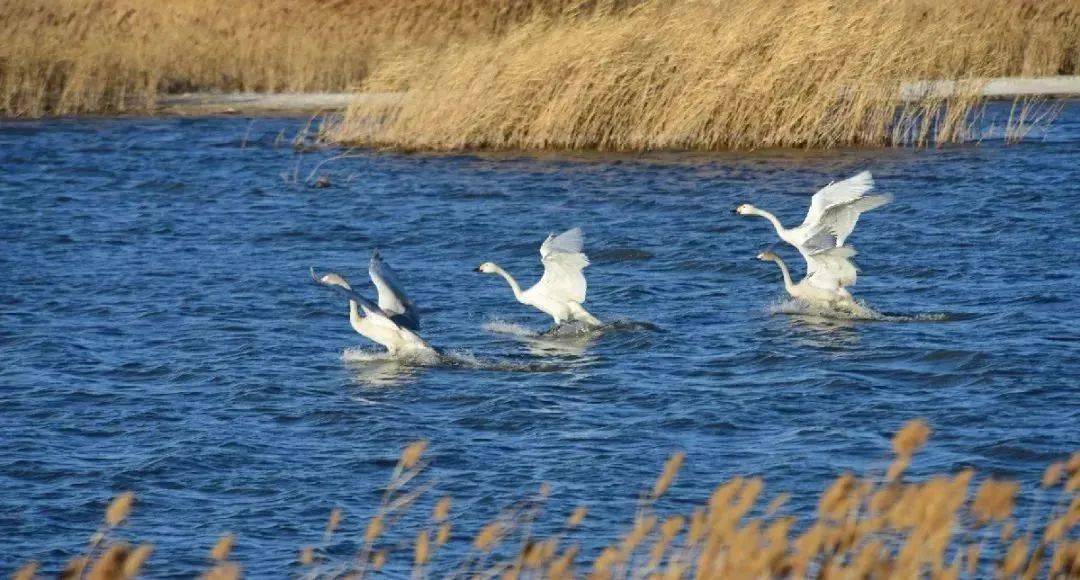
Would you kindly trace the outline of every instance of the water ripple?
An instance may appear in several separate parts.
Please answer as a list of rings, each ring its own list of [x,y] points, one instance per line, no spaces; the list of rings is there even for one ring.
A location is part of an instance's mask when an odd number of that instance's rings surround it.
[[[293,133],[306,119],[94,119],[0,124],[0,259],[7,273],[0,281],[0,519],[6,554],[56,563],[81,551],[111,494],[133,488],[141,499],[126,534],[156,544],[155,571],[166,577],[188,577],[203,566],[208,543],[226,529],[240,535],[239,554],[252,576],[281,575],[301,545],[318,541],[329,508],[340,505],[355,522],[369,514],[402,445],[417,438],[430,439],[437,492],[455,495],[462,527],[471,527],[546,480],[566,507],[589,503],[593,532],[627,523],[633,501],[675,448],[687,451],[687,471],[672,491],[672,506],[703,496],[711,485],[736,475],[762,474],[772,489],[795,491],[791,510],[813,510],[813,498],[839,470],[883,469],[892,431],[913,415],[927,417],[936,433],[916,471],[972,466],[1035,484],[1045,464],[1080,445],[1078,325],[1080,274],[1065,261],[1080,245],[1080,107],[1070,105],[1046,140],[1008,148],[997,142],[931,151],[867,150],[693,154],[400,155],[374,152],[324,165],[335,187],[317,190],[287,180],[299,163],[300,178],[333,151],[296,152],[273,146],[279,132]],[[813,189],[866,167],[897,201],[862,218],[853,238],[862,272],[853,292],[879,315],[844,320],[782,305],[779,278],[752,258],[776,240],[767,222],[730,215],[742,201],[774,210],[786,224],[799,223]],[[341,270],[370,295],[365,272],[369,252],[379,247],[424,313],[424,333],[441,356],[412,365],[385,358],[349,329],[346,304],[309,282],[309,265]],[[610,325],[597,333],[547,332],[551,319],[516,302],[505,284],[473,274],[476,263],[495,260],[528,284],[540,278],[538,246],[548,232],[582,225],[590,257],[588,309]],[[802,264],[790,247],[776,247],[791,264]]]

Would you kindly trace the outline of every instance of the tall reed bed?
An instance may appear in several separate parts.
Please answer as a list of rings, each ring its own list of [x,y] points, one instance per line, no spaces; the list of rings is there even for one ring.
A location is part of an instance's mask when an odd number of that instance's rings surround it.
[[[970,468],[913,482],[905,473],[931,433],[927,424],[917,420],[908,423],[892,439],[894,459],[884,473],[842,474],[818,497],[816,514],[788,515],[789,493],[768,494],[760,477],[737,478],[717,487],[705,502],[683,513],[670,513],[657,507],[676,481],[685,458],[680,452],[670,456],[660,475],[629,508],[627,529],[613,530],[610,543],[595,554],[585,554],[576,532],[588,516],[587,506],[549,506],[549,486],[505,509],[498,517],[476,529],[462,529],[450,497],[434,497],[432,480],[425,478],[427,442],[417,441],[404,448],[380,501],[367,521],[352,521],[338,509],[333,509],[317,542],[299,549],[295,563],[303,578],[359,578],[387,573],[394,576],[504,578],[723,578],[1011,578],[1080,578],[1080,452],[1047,467],[1042,477],[1040,497],[1057,496],[1041,520],[1025,518],[1026,528],[1013,511],[1022,492],[1018,483],[977,475]],[[99,580],[132,578],[139,574],[154,549],[148,544],[132,545],[117,539],[117,529],[130,513],[135,496],[127,492],[113,500],[84,554],[72,560],[61,577]],[[242,566],[230,558],[233,544],[244,540],[227,533],[210,550],[205,578],[230,579],[241,576]],[[37,563],[31,562],[14,575],[21,580],[36,577]],[[337,545],[360,546],[354,555],[341,558]]]
[[[356,87],[385,56],[419,50],[436,51],[450,41],[488,37],[537,15],[591,14],[598,8],[595,0],[173,0],[164,3],[135,0],[3,0],[0,19],[0,116],[39,116],[47,114],[100,113],[147,110],[161,93],[204,90],[273,92],[292,91],[341,91]]]
[[[455,42],[436,54],[412,55],[396,67],[392,59],[366,79],[367,87],[409,87],[400,104],[356,104],[328,136],[341,143],[426,149],[493,148],[549,148],[625,150],[799,147],[941,143],[969,139],[972,119],[980,104],[978,80],[996,76],[1074,74],[1080,71],[1080,4],[1070,0],[958,0],[952,3],[923,0],[751,0],[739,3],[702,0],[647,0],[628,9],[575,19],[536,18],[503,34]],[[901,100],[903,83],[918,79],[960,80],[953,94],[915,94]]]

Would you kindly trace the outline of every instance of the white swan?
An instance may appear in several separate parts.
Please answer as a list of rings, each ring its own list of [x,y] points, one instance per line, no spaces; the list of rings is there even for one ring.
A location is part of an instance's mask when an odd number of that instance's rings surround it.
[[[556,325],[576,319],[594,327],[602,326],[601,322],[581,306],[586,296],[587,284],[582,270],[590,264],[583,251],[583,234],[580,228],[574,228],[556,236],[551,233],[540,248],[541,260],[544,265],[544,274],[538,283],[524,291],[513,277],[499,266],[491,262],[485,262],[476,268],[477,272],[500,275],[508,282],[517,300],[524,304],[532,306],[552,316]]]
[[[319,277],[312,267],[310,271],[313,280],[322,285],[332,287],[343,293],[349,300],[349,314],[350,324],[357,333],[385,347],[391,355],[422,353],[435,353],[433,349],[412,330],[419,320],[411,303],[400,290],[392,271],[381,260],[375,251],[369,269],[369,273],[379,290],[379,301],[385,308],[358,295],[344,277],[336,273],[327,273]]]
[[[808,275],[797,284],[793,282],[788,268],[781,258],[771,251],[764,251],[757,255],[758,260],[775,262],[781,270],[785,290],[794,298],[812,305],[845,309],[850,310],[857,307],[850,293],[844,288],[847,284],[830,272],[838,271],[855,270],[849,259],[855,255],[855,251],[847,247],[824,250],[816,254],[819,268],[815,273]]]
[[[892,200],[889,194],[865,196],[875,186],[871,172],[864,171],[848,179],[830,184],[813,195],[808,213],[802,224],[794,228],[786,229],[773,214],[749,204],[741,204],[734,211],[741,215],[756,215],[768,219],[782,240],[794,246],[807,261],[807,274],[813,274],[821,261],[814,261],[812,255],[823,250],[841,247],[853,230],[861,213],[877,208]],[[855,271],[853,266],[847,274],[853,278]]]

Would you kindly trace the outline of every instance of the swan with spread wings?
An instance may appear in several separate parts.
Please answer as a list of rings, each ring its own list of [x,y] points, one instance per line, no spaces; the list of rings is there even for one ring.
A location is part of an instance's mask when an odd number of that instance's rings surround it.
[[[343,294],[349,301],[349,314],[350,324],[357,333],[385,347],[391,355],[407,354],[434,351],[416,332],[419,328],[419,315],[413,304],[404,293],[395,273],[375,250],[369,264],[369,275],[378,292],[377,304],[357,294],[344,276],[332,272],[319,276],[312,267],[310,273],[316,283],[333,288]]]
[[[739,205],[734,212],[738,214],[764,217],[770,222],[781,239],[795,247],[806,260],[808,278],[823,268],[835,268],[824,273],[828,278],[838,280],[844,286],[853,284],[856,276],[856,270],[849,260],[837,260],[833,257],[819,255],[833,248],[843,247],[846,240],[851,234],[861,214],[889,203],[892,198],[889,194],[867,195],[874,187],[874,181],[870,171],[863,171],[852,177],[838,182],[831,183],[814,194],[807,214],[802,224],[792,228],[785,228],[773,214],[749,204]]]
[[[592,327],[599,327],[603,324],[581,306],[586,297],[587,285],[583,272],[590,262],[583,252],[584,240],[581,228],[574,228],[561,234],[550,234],[540,247],[541,261],[544,266],[544,273],[538,283],[523,291],[518,283],[509,273],[493,262],[485,262],[476,268],[477,272],[499,275],[505,279],[519,302],[535,307],[553,317],[556,325],[571,321],[580,321]]]

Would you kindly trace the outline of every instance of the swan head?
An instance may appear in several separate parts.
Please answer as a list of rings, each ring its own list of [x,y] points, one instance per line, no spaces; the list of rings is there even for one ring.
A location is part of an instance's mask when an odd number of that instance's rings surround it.
[[[742,215],[749,215],[755,213],[756,208],[750,204],[741,204],[733,210],[735,214]]]
[[[347,281],[341,275],[334,273],[329,273],[322,276],[321,277],[316,274],[312,267],[310,271],[312,279],[318,283],[324,285],[330,285],[339,286],[347,289],[351,289],[351,287]]]
[[[779,260],[779,258],[776,254],[771,251],[766,250],[762,252],[757,255],[757,259],[763,261],[772,261],[774,262]]]
[[[496,273],[497,266],[491,262],[484,262],[478,266],[474,271],[482,273],[491,274]]]

